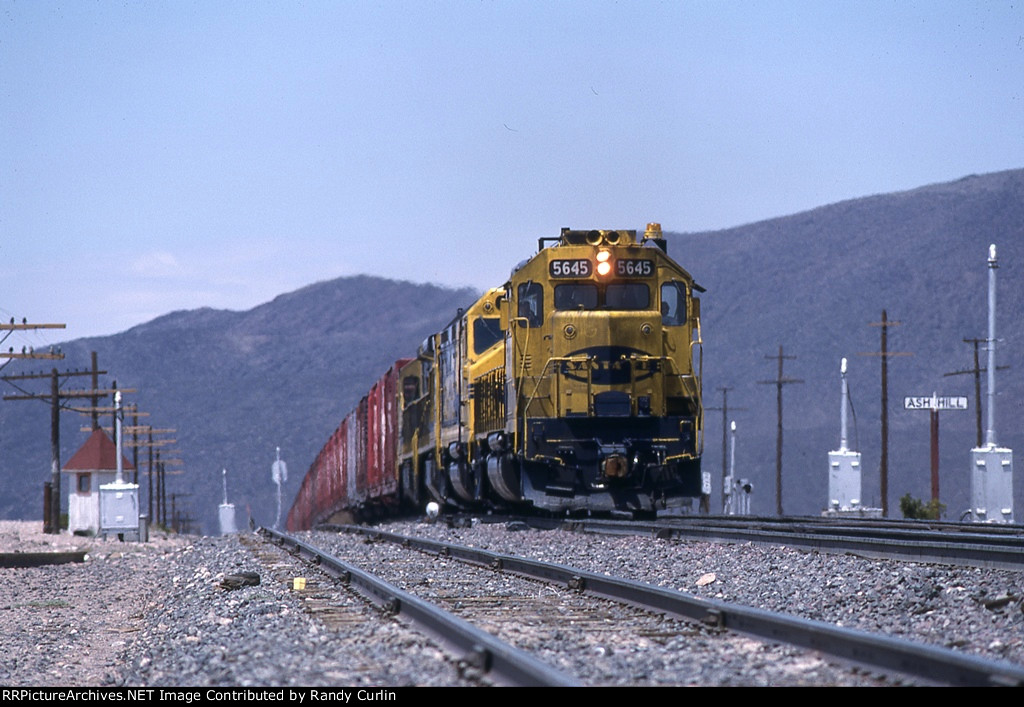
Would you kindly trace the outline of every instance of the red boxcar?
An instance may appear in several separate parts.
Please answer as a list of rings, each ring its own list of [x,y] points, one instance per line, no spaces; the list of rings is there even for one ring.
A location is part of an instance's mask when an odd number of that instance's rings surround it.
[[[412,359],[400,359],[378,380],[333,433],[310,467],[288,515],[287,528],[292,531],[312,528],[316,524],[343,518],[338,515],[347,512],[353,516],[371,516],[382,507],[398,503],[399,488],[397,462],[397,447],[399,436],[399,404],[397,399],[400,371]]]
[[[398,414],[399,407],[397,397],[400,371],[412,359],[400,359],[373,386],[367,396],[368,407],[367,428],[367,497],[379,503],[389,505],[397,503],[399,490],[397,466]]]

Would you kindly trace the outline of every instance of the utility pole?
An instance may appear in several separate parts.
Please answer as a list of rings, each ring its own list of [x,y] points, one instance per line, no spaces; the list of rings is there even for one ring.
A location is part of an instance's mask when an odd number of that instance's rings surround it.
[[[727,447],[729,432],[728,407],[728,392],[734,388],[726,387],[720,387],[716,389],[721,391],[723,396],[723,403],[721,408],[715,407],[708,407],[704,410],[715,411],[722,410],[722,506],[724,513],[727,497],[726,480],[729,474],[727,470]],[[733,410],[745,411],[748,408],[735,408],[734,406]]]
[[[980,367],[979,349],[979,345],[987,341],[987,339],[972,338],[963,338],[964,343],[973,343],[974,368],[970,369],[945,373],[943,377],[965,374],[973,374],[975,386],[976,418],[976,448],[982,448],[982,406],[980,396],[980,374],[987,371],[987,367]],[[997,366],[997,370],[1006,370],[1010,366]]]
[[[898,356],[908,356],[913,354],[906,352],[889,352],[887,342],[888,328],[901,325],[902,322],[887,319],[887,310],[883,309],[881,322],[870,322],[870,326],[881,327],[881,352],[862,352],[858,355],[877,355],[881,357],[881,450],[880,473],[880,490],[882,506],[882,517],[888,517],[888,403],[887,366],[889,357]]]
[[[165,516],[164,507],[164,489],[163,466],[161,460],[161,456],[160,449],[156,449],[156,518],[158,525],[163,524],[163,520]]]
[[[161,449],[160,469],[161,487],[161,509],[163,514],[165,525],[168,521],[166,506],[166,497],[168,493],[168,476],[173,476],[183,473],[182,469],[174,470],[169,470],[168,467],[180,467],[183,463],[182,459],[172,457],[171,455],[180,453],[180,450]],[[172,440],[168,442],[173,442],[177,440]]]
[[[176,439],[153,439],[153,434],[172,434],[177,432],[176,428],[156,428],[146,425],[133,425],[126,430],[133,433],[133,441],[127,444],[134,448],[136,455],[139,448],[146,448],[148,457],[147,487],[148,501],[148,517],[151,523],[159,523],[164,517],[161,502],[161,495],[163,491],[163,467],[160,455],[161,448],[167,445],[178,443]],[[138,433],[145,434],[147,438],[143,440],[138,439]],[[154,494],[156,498],[156,515],[154,515]],[[157,456],[154,462],[154,450]]]
[[[60,534],[60,501],[61,487],[60,470],[59,417],[60,405],[58,373],[55,367],[51,372],[50,404],[51,408],[51,470],[50,497],[47,505],[49,518],[44,517],[44,533],[51,534]]]
[[[783,516],[782,491],[782,464],[783,430],[782,389],[785,384],[803,383],[803,379],[784,378],[783,373],[783,360],[795,360],[796,356],[784,356],[781,343],[776,356],[765,355],[764,359],[777,360],[778,366],[777,378],[774,380],[758,381],[758,384],[775,385],[777,389],[777,442],[776,465],[776,489],[777,515]]]
[[[98,389],[98,377],[99,373],[98,368],[97,352],[91,351],[92,390]],[[99,404],[99,397],[94,395],[91,401],[92,405],[92,430],[99,428],[99,422],[97,409]]]
[[[182,534],[190,523],[191,518],[182,514],[182,509],[178,508],[177,503],[177,499],[191,497],[192,493],[177,493],[171,495],[171,508],[172,508],[169,527],[177,534]]]
[[[59,386],[61,378],[87,375],[96,376],[98,372],[86,370],[82,371],[78,370],[60,372],[55,367],[48,373],[34,373],[3,376],[2,380],[15,387],[14,381],[27,380],[50,379],[50,394],[39,394],[5,395],[3,400],[37,400],[46,401],[51,407],[51,479],[48,493],[44,492],[44,532],[50,534],[59,534],[60,528],[61,485],[60,480],[60,436],[59,413],[63,405],[61,401],[77,398],[91,398],[99,394],[106,394],[114,391],[91,390],[77,391],[60,391]]]
[[[15,353],[13,347],[9,347],[8,352],[0,352],[0,359],[8,359],[0,365],[0,370],[14,359],[44,359],[59,360],[65,357],[58,349],[55,353],[52,347],[46,353],[37,353],[32,349],[23,347],[20,353]],[[44,329],[66,329],[66,323],[30,324],[24,317],[19,325],[12,316],[9,323],[0,324],[0,332],[5,332],[0,339],[0,343],[4,342],[15,331],[22,331]]]

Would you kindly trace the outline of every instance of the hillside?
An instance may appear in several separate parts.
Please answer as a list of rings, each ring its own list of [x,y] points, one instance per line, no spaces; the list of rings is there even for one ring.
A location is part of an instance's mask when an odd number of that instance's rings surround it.
[[[848,357],[856,426],[851,419],[850,444],[864,454],[864,504],[879,506],[880,361],[860,353],[879,352],[881,310],[901,325],[889,329],[889,351],[912,353],[889,360],[890,452],[890,515],[898,515],[898,500],[905,492],[924,499],[930,494],[928,413],[902,410],[903,395],[970,395],[970,411],[943,413],[941,420],[941,491],[951,519],[967,508],[968,454],[976,439],[972,376],[943,376],[973,366],[973,348],[961,340],[987,335],[987,247],[995,242],[999,249],[998,365],[1011,367],[999,374],[998,441],[1018,451],[1017,477],[1024,473],[1024,434],[1020,422],[1024,396],[1024,169],[832,204],[807,212],[715,232],[669,234],[669,252],[708,290],[702,297],[706,407],[721,406],[721,387],[729,387],[730,418],[738,423],[737,474],[754,481],[754,513],[774,514],[776,413],[774,380],[779,345],[786,351],[785,375],[803,382],[784,387],[784,508],[787,513],[814,514],[826,505],[828,452],[839,443],[839,359]],[[451,319],[477,293],[361,276],[316,283],[245,312],[206,309],[171,313],[117,335],[65,343],[63,368],[86,368],[92,350],[120,386],[140,389],[131,399],[153,415],[140,423],[174,428],[186,472],[171,479],[171,490],[200,519],[205,532],[216,532],[216,506],[222,500],[220,469],[228,469],[229,496],[244,524],[250,511],[258,523],[272,523],[276,492],[269,473],[277,445],[290,466],[284,504],[289,505],[306,468],[337,423],[395,358],[412,353],[425,336]],[[40,518],[43,482],[49,478],[49,412],[41,403],[0,404],[0,518]],[[715,478],[714,508],[717,512],[721,469],[721,411],[707,411],[705,463]],[[66,462],[87,436],[78,429],[88,418],[62,414],[62,460]],[[1017,521],[1024,515],[1024,484],[1017,480]],[[11,364],[3,373],[41,369]],[[534,242],[535,234],[525,234],[523,248]]]
[[[890,514],[905,492],[924,499],[930,495],[929,413],[903,410],[903,395],[969,395],[970,411],[940,414],[940,491],[952,519],[967,507],[969,450],[975,443],[974,376],[944,377],[945,373],[973,368],[973,346],[962,340],[987,336],[987,249],[991,242],[998,246],[997,365],[1011,368],[998,374],[997,441],[1024,454],[1024,432],[1021,428],[1024,360],[1024,170],[1015,170],[838,203],[799,214],[716,232],[674,234],[669,251],[708,289],[702,301],[706,406],[722,407],[721,387],[729,387],[730,418],[737,421],[737,474],[754,480],[756,512],[775,512],[776,386],[757,383],[776,378],[778,346],[785,347],[784,375],[804,382],[784,386],[784,508],[787,513],[815,513],[824,507],[827,494],[827,452],[839,446],[839,361],[849,358],[849,378],[857,425],[849,440],[863,454],[865,503],[879,507],[881,357],[859,354],[880,351],[881,310],[902,324],[889,329],[888,351],[913,354],[889,359],[889,424]],[[721,474],[721,411],[708,411],[706,461],[718,481]],[[1024,516],[1023,484],[1018,481],[1015,508]]]
[[[217,532],[216,507],[222,500],[221,468],[228,470],[228,492],[240,523],[247,522],[249,508],[258,523],[272,524],[276,508],[276,488],[269,473],[278,445],[290,471],[283,495],[288,505],[306,469],[323,442],[376,378],[398,357],[411,354],[427,334],[438,329],[475,298],[477,293],[361,276],[318,283],[284,295],[246,312],[205,309],[171,313],[112,337],[76,340],[62,345],[66,357],[59,368],[88,368],[90,351],[97,351],[100,368],[108,370],[120,388],[137,388],[140,393],[128,397],[152,415],[139,423],[174,429],[185,472],[168,480],[169,491],[179,495],[178,505],[198,515],[205,532]],[[42,483],[49,479],[49,408],[41,403],[11,402],[0,405],[0,489],[0,518],[41,518]],[[89,420],[73,413],[63,413],[61,435],[63,464],[88,436],[78,428]],[[86,388],[81,377],[63,387]],[[11,364],[3,374],[21,370]]]

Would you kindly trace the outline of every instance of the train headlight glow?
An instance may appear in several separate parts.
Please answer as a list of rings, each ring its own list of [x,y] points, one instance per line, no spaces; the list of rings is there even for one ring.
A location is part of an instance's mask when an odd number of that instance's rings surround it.
[[[612,268],[610,262],[606,261],[602,262],[599,262],[596,269],[599,276],[606,276],[610,273]]]
[[[605,250],[597,252],[596,260],[600,263],[607,262],[610,258],[610,252]]]

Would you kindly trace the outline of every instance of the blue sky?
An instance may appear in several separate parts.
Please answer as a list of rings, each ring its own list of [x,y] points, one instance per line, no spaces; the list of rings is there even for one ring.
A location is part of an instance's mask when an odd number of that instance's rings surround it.
[[[0,2],[0,317],[68,323],[66,332],[25,335],[16,345],[114,333],[173,310],[206,306],[243,310],[315,281],[359,273],[482,289],[503,282],[512,266],[560,228],[641,228],[650,220],[676,232],[725,228],[865,195],[902,190],[979,173],[1024,167],[1024,0],[980,2],[780,1],[478,2],[382,1],[20,2]]]

